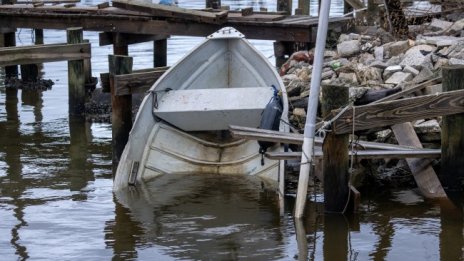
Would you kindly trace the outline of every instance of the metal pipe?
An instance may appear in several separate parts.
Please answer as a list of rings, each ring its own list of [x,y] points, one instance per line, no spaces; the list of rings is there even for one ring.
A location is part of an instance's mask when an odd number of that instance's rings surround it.
[[[322,5],[320,9],[315,52],[310,89],[310,95],[308,104],[306,121],[304,131],[304,140],[303,140],[301,164],[299,178],[297,196],[295,210],[295,217],[300,219],[303,215],[304,209],[306,203],[308,182],[312,163],[312,159],[314,147],[315,130],[318,104],[319,100],[321,77],[327,34],[331,0],[322,0]]]

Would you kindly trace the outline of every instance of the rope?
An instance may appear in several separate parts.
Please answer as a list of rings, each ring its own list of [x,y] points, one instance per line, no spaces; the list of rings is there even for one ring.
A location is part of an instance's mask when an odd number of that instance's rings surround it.
[[[157,91],[155,90],[150,90],[145,93],[151,94],[152,98],[152,115],[155,120],[156,122],[157,120],[157,118],[153,110],[158,108],[158,93],[162,92],[166,92],[166,93],[172,90],[171,88],[167,88],[165,89]]]
[[[353,111],[352,122],[351,144],[350,168],[348,172],[349,176],[349,180],[347,185],[348,187],[348,196],[342,213],[345,213],[347,209],[351,195],[351,179],[354,167],[354,143],[353,141],[355,133],[355,106],[352,106]]]
[[[320,137],[325,139],[326,133],[331,131],[330,129],[333,123],[334,122],[339,118],[340,118],[342,114],[346,112],[349,108],[354,107],[352,103],[350,103],[350,104],[346,106],[338,113],[334,117],[327,121],[323,121],[323,123],[321,127],[317,130],[315,134]]]

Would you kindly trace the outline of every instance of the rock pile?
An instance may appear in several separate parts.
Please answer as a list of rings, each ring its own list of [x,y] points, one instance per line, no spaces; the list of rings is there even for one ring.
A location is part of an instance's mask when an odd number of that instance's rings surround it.
[[[339,38],[336,50],[326,50],[324,56],[324,64],[322,74],[322,84],[334,83],[349,86],[351,99],[355,103],[364,104],[363,97],[374,92],[381,92],[388,95],[412,85],[420,83],[441,75],[441,68],[446,65],[464,64],[464,20],[461,16],[461,20],[451,21],[434,19],[429,23],[410,28],[410,32],[415,32],[415,39],[396,41],[386,32],[382,29],[374,27],[363,27],[359,33],[342,34]],[[290,108],[290,122],[300,129],[304,127],[312,70],[313,51],[301,51],[293,54],[290,58],[282,67],[280,72],[289,96]],[[441,90],[441,86],[437,85],[426,89],[423,94],[430,94]],[[438,128],[428,128],[436,131]]]

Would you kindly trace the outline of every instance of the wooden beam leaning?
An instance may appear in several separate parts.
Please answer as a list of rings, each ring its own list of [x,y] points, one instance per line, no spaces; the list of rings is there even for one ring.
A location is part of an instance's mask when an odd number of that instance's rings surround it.
[[[430,163],[430,159],[423,158],[406,158],[406,161],[412,173],[420,192],[427,198],[440,198],[447,197],[438,177]],[[401,123],[392,125],[391,128],[399,144],[404,145],[413,146],[417,148],[424,148],[417,135],[411,122]],[[412,87],[403,91],[386,97],[380,100],[375,101],[373,104],[378,103],[383,101],[399,99],[428,87],[428,86],[442,82],[442,78],[438,77]]]
[[[91,57],[90,50],[90,43],[80,43],[78,44],[51,44],[36,46],[7,47],[0,49],[0,66],[5,66],[22,64],[41,63],[60,61],[64,61],[79,60]]]
[[[388,126],[396,124],[425,118],[450,115],[464,112],[464,90],[459,90],[436,94],[385,102],[354,107],[347,110],[343,113],[333,123],[333,131],[337,134],[350,133],[354,127],[355,131],[370,129],[377,127]]]
[[[134,71],[134,73],[127,74],[121,75],[113,75],[114,85],[114,95],[117,96],[128,95],[136,93],[140,93],[145,92],[150,89],[155,82],[167,71],[168,67],[157,67],[159,68],[154,68],[147,71],[140,72]]]

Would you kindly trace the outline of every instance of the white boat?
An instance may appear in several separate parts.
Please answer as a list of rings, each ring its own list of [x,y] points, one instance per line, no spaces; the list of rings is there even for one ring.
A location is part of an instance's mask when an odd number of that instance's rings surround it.
[[[258,127],[264,110],[274,96],[278,91],[282,102],[282,115],[280,121],[279,130],[288,132],[287,120],[288,110],[288,102],[285,88],[275,68],[234,28],[228,27],[217,31],[168,70],[152,87],[149,94],[145,97],[141,105],[116,172],[114,186],[115,190],[131,185],[150,180],[162,175],[190,173],[237,174],[248,175],[255,175],[276,184],[279,179],[283,181],[284,161],[265,159],[263,165],[258,142],[234,138],[227,132],[229,124],[250,127]],[[282,147],[277,143],[267,151],[283,151]]]

